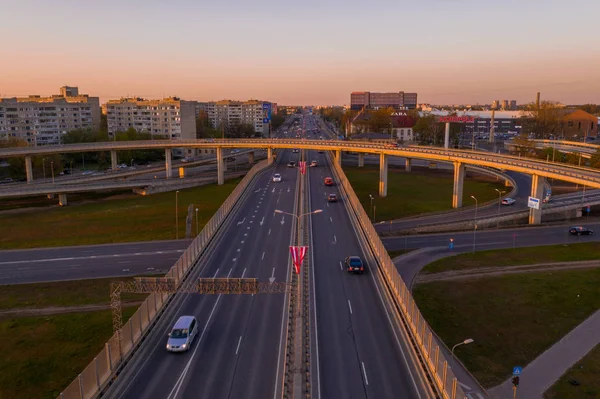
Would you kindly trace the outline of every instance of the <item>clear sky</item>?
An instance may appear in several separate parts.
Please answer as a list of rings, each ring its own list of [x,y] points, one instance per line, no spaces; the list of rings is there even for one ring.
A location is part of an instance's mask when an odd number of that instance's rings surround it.
[[[187,99],[206,100],[259,98],[285,104],[348,104],[351,91],[416,91],[419,102],[442,103],[489,103],[495,99],[515,99],[521,102],[534,101],[536,91],[541,91],[543,99],[572,103],[600,102],[600,0],[388,0],[214,0],[98,0],[0,0],[0,97],[57,93],[59,85],[78,85],[81,92],[100,97],[102,101],[127,95],[151,98],[174,95]]]

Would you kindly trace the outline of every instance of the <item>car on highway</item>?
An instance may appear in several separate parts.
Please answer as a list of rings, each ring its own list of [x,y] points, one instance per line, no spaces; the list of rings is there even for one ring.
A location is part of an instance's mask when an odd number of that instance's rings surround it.
[[[313,160],[312,162],[311,160],[310,167],[316,167],[318,166],[318,162],[316,160]]]
[[[501,205],[514,205],[516,201],[515,200],[515,199],[507,197],[507,198],[502,199],[501,203],[503,204]]]
[[[87,170],[83,172],[82,175],[92,175],[94,172],[91,170]]]
[[[287,165],[287,167],[296,167],[296,163],[294,161],[290,161]]]
[[[355,273],[362,274],[364,271],[364,265],[360,257],[356,256],[350,256],[345,259],[346,268],[347,272],[351,273]]]
[[[323,150],[319,150],[318,152],[319,154],[323,154],[325,152]]]
[[[578,235],[576,236],[585,235],[593,235],[594,231],[590,229],[582,226],[575,226],[570,228],[569,229],[569,233],[572,235]]]
[[[328,195],[328,202],[337,202],[338,200],[337,195],[332,193]]]
[[[13,179],[9,177],[5,178],[0,182],[1,183],[12,183],[13,181]]]
[[[333,179],[330,177],[325,177],[324,181],[324,185],[327,186],[333,186]]]
[[[293,151],[293,153],[297,153],[300,151],[297,149],[293,149],[292,153]],[[298,135],[297,137],[299,137]]]
[[[281,182],[282,180],[281,174],[277,173],[273,175],[272,180],[274,182]]]
[[[167,351],[174,352],[181,352],[189,350],[198,331],[198,324],[196,318],[193,316],[181,316],[177,321],[168,335],[169,337],[166,346]]]

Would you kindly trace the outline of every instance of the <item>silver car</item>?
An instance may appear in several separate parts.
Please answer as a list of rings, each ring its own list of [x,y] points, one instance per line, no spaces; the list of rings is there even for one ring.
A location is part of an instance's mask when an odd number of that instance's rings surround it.
[[[181,316],[177,321],[168,335],[169,337],[166,346],[167,351],[174,352],[179,352],[188,351],[197,334],[198,328],[198,324],[196,318],[192,316]]]

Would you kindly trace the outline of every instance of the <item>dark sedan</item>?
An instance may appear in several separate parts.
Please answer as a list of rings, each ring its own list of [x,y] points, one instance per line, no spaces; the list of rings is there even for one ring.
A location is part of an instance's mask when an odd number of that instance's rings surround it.
[[[594,233],[593,230],[590,229],[582,226],[574,226],[576,227],[572,227],[569,229],[569,233],[572,235],[578,235],[576,236],[585,235],[591,235]]]

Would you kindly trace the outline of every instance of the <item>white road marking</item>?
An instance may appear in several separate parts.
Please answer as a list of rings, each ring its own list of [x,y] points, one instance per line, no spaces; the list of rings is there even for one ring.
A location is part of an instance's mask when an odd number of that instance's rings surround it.
[[[279,198],[278,198],[276,203],[278,204],[279,202]]]
[[[227,278],[229,278],[231,274],[233,269],[230,269],[229,274],[228,272]]]
[[[268,234],[269,236],[271,233],[271,229],[269,229]]]
[[[334,236],[334,243],[337,243],[337,239],[335,235]]]
[[[233,258],[232,260],[234,263],[237,259],[238,258]]]
[[[244,233],[244,236],[247,236],[248,234],[249,233]]]
[[[236,351],[236,355],[238,354],[239,350],[241,344],[242,336],[240,336],[237,347]]]
[[[275,186],[272,191],[272,193],[275,193]]]
[[[459,384],[465,389],[471,391],[472,389],[472,388],[464,384],[459,381]]]
[[[329,218],[331,223],[332,223],[332,217]]]
[[[248,231],[251,227],[249,226],[247,227]]]
[[[264,223],[264,217],[263,217],[260,222],[261,227]]]
[[[237,252],[240,252],[240,248],[239,249],[238,247]]]
[[[246,271],[246,268],[244,268],[241,278],[245,278],[244,277]]]
[[[340,270],[344,271],[343,270],[343,266],[341,261],[339,262],[340,266]]]
[[[264,260],[265,254],[265,252],[263,252],[261,259]]]
[[[252,215],[252,218],[255,218],[256,216],[257,215]],[[253,221],[250,221],[250,223],[253,223]],[[255,212],[256,212],[256,211],[255,210]]]
[[[348,302],[349,308],[351,315],[353,313],[352,310],[351,303],[349,299]]]
[[[242,240],[241,243],[242,244],[245,242]]]
[[[284,218],[283,216],[280,223],[281,223],[282,226],[285,222],[284,219]]]
[[[130,263],[132,261],[120,261],[117,263],[122,264]]]
[[[245,216],[244,219],[242,221],[238,222],[237,223],[238,226],[244,223],[245,221]]]
[[[214,276],[213,277],[213,278],[217,278],[216,277],[220,269],[218,268],[216,271]]]
[[[365,379],[366,386],[367,385],[369,385],[367,376],[364,364],[364,362],[360,362],[362,363],[362,367]]]
[[[328,201],[326,205],[327,205],[328,208],[329,206],[329,202]]]

